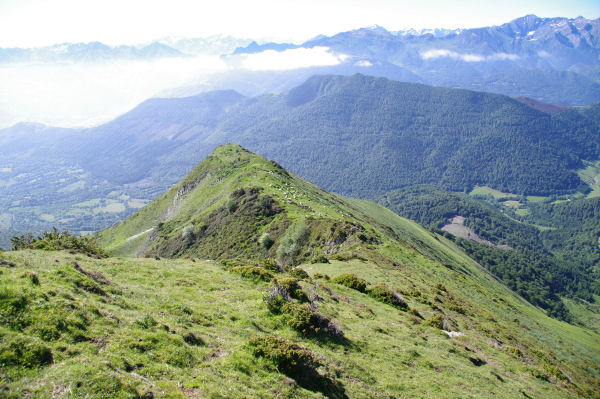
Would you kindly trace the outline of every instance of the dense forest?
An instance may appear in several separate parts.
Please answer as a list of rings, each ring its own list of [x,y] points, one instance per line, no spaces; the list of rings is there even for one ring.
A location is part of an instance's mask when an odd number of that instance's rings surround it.
[[[600,137],[596,134],[594,118],[585,112],[570,111],[565,115],[549,115],[505,96],[397,82],[359,75],[349,77],[331,76],[314,76],[300,86],[280,95],[267,95],[241,102],[205,141],[215,143],[234,141],[276,160],[289,169],[330,190],[352,196],[371,198],[393,189],[412,184],[433,184],[457,191],[468,190],[476,185],[486,185],[505,191],[521,194],[555,194],[586,189],[573,170],[579,167],[582,159],[590,158],[600,150]]]
[[[582,200],[559,204],[538,204],[529,220],[564,227],[542,231],[530,225],[511,219],[490,204],[479,201],[461,193],[454,193],[431,186],[415,186],[389,192],[379,198],[378,202],[402,216],[412,219],[453,239],[471,256],[511,288],[531,302],[548,310],[549,314],[567,320],[571,318],[558,296],[576,297],[594,302],[593,294],[600,294],[600,288],[597,268],[599,257],[598,238],[600,234],[600,199]],[[496,245],[508,245],[512,250],[489,246],[476,242],[454,237],[440,228],[449,223],[449,219],[457,215],[465,217],[464,224],[482,238]]]
[[[564,262],[573,264],[583,268],[584,272],[595,279],[595,291],[600,291],[600,272],[598,268],[600,264],[600,198],[583,199],[553,204],[533,204],[530,208],[531,213],[523,219],[527,221],[536,221],[545,225],[553,227],[540,234],[545,246]]]
[[[170,98],[149,100],[111,122],[90,129],[54,129],[41,126],[19,125],[2,131],[0,162],[3,172],[1,177],[0,212],[12,218],[14,229],[39,232],[55,226],[72,231],[91,231],[107,227],[135,211],[125,196],[146,203],[168,188],[195,166],[219,144],[234,142],[276,161],[288,169],[328,190],[353,197],[372,199],[388,191],[415,184],[430,184],[459,192],[469,191],[475,185],[485,185],[510,193],[554,195],[589,190],[575,171],[581,169],[583,160],[594,160],[600,156],[600,104],[568,110],[551,115],[505,96],[493,94],[404,83],[361,75],[345,76],[312,76],[298,87],[282,93],[246,98],[232,91],[211,92],[187,98]],[[89,204],[105,203],[92,207],[93,217],[82,218]]]

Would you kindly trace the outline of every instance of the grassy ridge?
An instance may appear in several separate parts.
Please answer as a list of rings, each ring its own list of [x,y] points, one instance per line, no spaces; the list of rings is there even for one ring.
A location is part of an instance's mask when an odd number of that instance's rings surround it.
[[[52,397],[69,391],[77,396],[100,397],[135,397],[152,392],[155,397],[268,397],[278,395],[315,398],[319,392],[302,387],[274,367],[268,359],[255,356],[250,341],[257,337],[279,337],[297,344],[315,354],[342,389],[335,391],[348,397],[429,396],[483,397],[493,391],[498,397],[515,397],[524,392],[532,397],[571,397],[577,393],[592,396],[598,381],[598,355],[599,337],[587,331],[549,319],[492,280],[483,285],[414,254],[413,258],[399,257],[404,263],[400,268],[356,259],[303,266],[311,274],[320,273],[332,276],[352,271],[372,284],[383,282],[401,292],[413,313],[398,310],[365,294],[321,279],[299,282],[321,313],[332,316],[343,332],[346,341],[339,344],[305,336],[287,325],[283,317],[270,312],[262,299],[270,284],[240,276],[213,262],[182,260],[124,259],[96,259],[60,252],[50,254],[30,250],[5,254],[1,259],[15,266],[2,268],[0,278],[3,312],[8,300],[25,302],[16,315],[2,312],[2,393],[7,397]],[[441,313],[445,329],[463,332],[464,337],[450,338],[426,322]],[[31,360],[27,363],[9,359],[10,348],[25,342],[24,357]],[[75,270],[73,261],[94,279]],[[17,328],[11,324],[13,319],[24,324]],[[469,384],[464,384],[465,371],[469,373]]]

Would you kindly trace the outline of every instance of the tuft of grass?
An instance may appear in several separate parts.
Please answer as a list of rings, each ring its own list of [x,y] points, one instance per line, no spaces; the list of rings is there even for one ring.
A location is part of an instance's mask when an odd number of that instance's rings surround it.
[[[395,292],[390,289],[384,284],[379,284],[374,286],[370,286],[367,291],[368,295],[381,302],[386,303],[400,309],[404,310],[408,310],[408,305],[404,299],[399,293]]]

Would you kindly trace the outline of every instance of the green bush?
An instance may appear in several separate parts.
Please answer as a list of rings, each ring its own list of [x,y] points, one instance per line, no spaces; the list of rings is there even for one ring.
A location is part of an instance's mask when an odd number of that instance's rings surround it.
[[[272,272],[279,273],[283,270],[279,266],[274,259],[265,259],[261,261],[261,265],[266,269]]]
[[[326,367],[316,355],[306,348],[290,342],[282,338],[276,337],[254,337],[247,343],[255,357],[263,358],[273,363],[276,369],[291,378],[295,379],[299,385],[306,389],[320,392],[331,398],[342,398],[346,397],[343,386],[334,380],[334,376],[330,373],[319,372]]]
[[[307,272],[303,269],[299,267],[298,267],[291,269],[289,272],[290,275],[299,279],[309,279],[310,277]]]
[[[359,278],[354,274],[342,274],[332,279],[331,281],[338,284],[345,286],[363,293],[366,292],[367,286],[367,282]]]
[[[270,236],[268,233],[263,233],[260,237],[258,241],[261,246],[265,249],[267,250],[270,249],[274,242],[274,241]]]
[[[16,236],[11,238],[12,250],[29,249],[38,249],[54,251],[59,250],[72,250],[84,253],[90,256],[106,258],[108,255],[103,249],[99,247],[90,239],[86,237],[79,237],[66,231],[59,232],[55,227],[52,232],[45,232],[41,235],[35,238],[30,232],[26,235]]]
[[[308,237],[309,233],[308,227],[305,221],[303,221],[288,228],[282,239],[278,248],[277,249],[277,257],[282,260],[289,261],[296,257],[299,253],[305,241]]]
[[[273,278],[273,274],[261,267],[249,265],[243,266],[234,267],[230,269],[231,271],[239,274],[244,277],[256,280],[269,281]]]
[[[226,204],[226,208],[229,213],[234,213],[237,208],[237,202],[233,199],[230,198],[227,202]]]
[[[314,279],[323,279],[328,281],[331,278],[327,275],[322,273],[315,273],[313,276]]]
[[[319,255],[310,260],[312,264],[323,263],[330,263],[328,258],[323,255]]]
[[[398,308],[404,310],[408,309],[408,305],[402,297],[401,295],[391,290],[384,284],[380,284],[373,286],[369,287],[368,292],[367,290],[368,295],[380,302],[386,303]]]
[[[438,329],[442,329],[443,327],[443,319],[441,315],[435,315],[435,316],[427,320],[422,325],[431,326]]]
[[[282,287],[288,292],[289,296],[302,302],[307,302],[308,298],[298,283],[299,279],[295,277],[284,277],[273,280],[273,285],[277,285]]]
[[[336,338],[344,336],[342,332],[338,326],[333,321],[330,317],[325,316],[320,313],[315,311],[307,304],[300,305],[292,302],[288,302],[283,305],[281,310],[286,316],[286,323],[292,328],[305,335],[323,335]]]
[[[267,293],[263,294],[263,300],[267,305],[268,309],[273,313],[277,314],[281,313],[282,308],[285,303],[291,301],[291,299],[286,289],[280,285],[274,284],[268,288]]]

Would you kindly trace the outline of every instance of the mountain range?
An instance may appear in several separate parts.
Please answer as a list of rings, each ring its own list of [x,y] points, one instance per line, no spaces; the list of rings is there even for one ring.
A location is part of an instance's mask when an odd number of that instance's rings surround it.
[[[251,44],[244,48],[237,48],[233,54],[256,53],[268,50],[325,47],[336,53],[350,56],[344,62],[346,68],[354,68],[353,73],[359,72],[375,76],[394,78],[386,73],[403,71],[406,76],[404,80],[440,86],[486,91],[513,96],[525,96],[552,103],[572,105],[587,105],[600,100],[598,81],[600,46],[599,32],[600,20],[556,18],[539,18],[532,14],[498,26],[450,31],[437,34],[429,33],[390,32],[379,26],[340,33],[330,37],[320,37],[299,45],[275,43]],[[397,71],[381,70],[380,65],[393,65]],[[337,73],[332,66],[330,73]],[[270,92],[275,87],[267,87]]]
[[[301,44],[256,42],[224,35],[201,39],[165,38],[144,46],[106,46],[100,43],[58,45],[35,49],[0,49],[0,64],[15,72],[22,66],[77,64],[83,69],[133,65],[183,65],[219,57],[230,71],[171,90],[163,98],[151,98],[109,122],[89,128],[63,128],[25,122],[0,130],[0,248],[0,311],[0,397],[172,398],[223,397],[515,397],[600,398],[600,19],[539,18],[531,14],[502,25],[477,29],[388,31],[380,25],[313,39]],[[276,71],[257,66],[268,56],[274,63],[300,55],[305,59],[325,57],[329,62]]]
[[[328,190],[348,195],[373,198],[390,190],[413,184],[434,184],[458,191],[469,191],[476,186],[487,186],[507,192],[530,195],[560,195],[588,191],[589,187],[575,171],[584,168],[584,161],[597,159],[600,149],[597,133],[600,107],[596,105],[549,114],[505,96],[462,90],[438,88],[358,75],[348,76],[316,76],[290,91],[248,98],[232,91],[218,91],[185,98],[148,100],[130,112],[106,124],[90,129],[62,129],[23,124],[0,131],[1,154],[2,220],[5,228],[40,230],[56,224],[79,231],[93,231],[112,223],[135,209],[129,206],[147,202],[175,182],[221,143],[236,142],[264,154]],[[90,206],[101,209],[93,213],[79,212]]]
[[[207,80],[205,76],[190,77],[190,82],[180,87],[164,90],[162,95],[187,96],[209,90],[232,89],[249,96],[291,89],[313,74],[338,74],[351,75],[357,73],[431,85],[493,92],[513,96],[523,96],[551,103],[569,105],[587,105],[600,101],[600,69],[598,61],[600,54],[600,19],[590,20],[583,18],[539,18],[532,14],[501,25],[472,29],[442,30],[409,30],[392,32],[378,26],[342,32],[332,36],[319,36],[301,44],[281,43],[263,43],[226,36],[216,36],[205,38],[166,38],[141,46],[108,46],[101,43],[68,43],[34,49],[12,48],[0,49],[0,63],[26,62],[30,63],[89,62],[128,60],[154,60],[162,58],[185,57],[201,54],[219,55],[233,70],[215,74]],[[239,68],[240,61],[249,55],[261,53],[268,50],[280,55],[287,50],[324,48],[339,58],[337,65],[298,68],[291,66],[288,70],[263,72]]]

